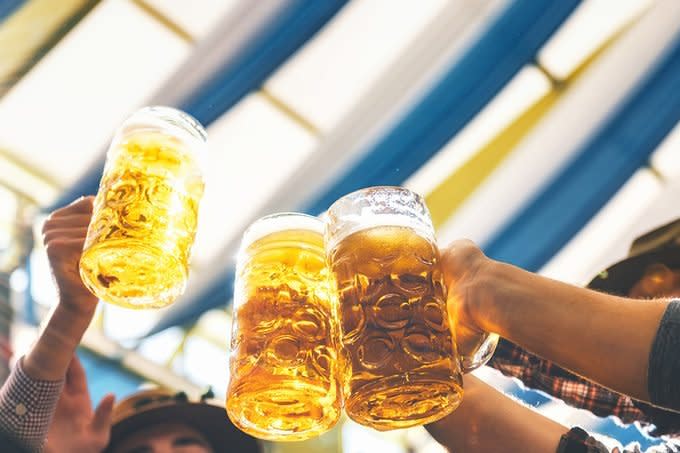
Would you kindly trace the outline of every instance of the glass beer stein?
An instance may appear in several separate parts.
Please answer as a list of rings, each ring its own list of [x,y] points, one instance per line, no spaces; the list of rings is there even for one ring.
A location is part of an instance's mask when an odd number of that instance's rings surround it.
[[[80,264],[80,274],[85,284],[100,300],[130,308],[142,308],[161,307],[172,303],[184,290],[188,273],[189,256],[196,232],[199,203],[203,193],[204,184],[199,162],[206,146],[206,132],[196,120],[181,111],[166,107],[148,107],[137,111],[120,126],[107,152],[107,160],[96,198]]]
[[[337,320],[334,315],[336,303],[326,262],[323,238],[324,223],[317,218],[295,213],[284,213],[265,217],[255,222],[244,234],[237,260],[230,363],[230,377],[226,406],[229,417],[235,425],[247,433],[262,439],[285,441],[302,440],[317,436],[331,428],[338,421],[341,411],[341,393],[337,352]]]
[[[463,395],[461,366],[446,307],[446,289],[443,282],[439,254],[429,213],[421,197],[407,189],[396,187],[375,187],[358,191],[342,197],[332,205],[328,212],[325,238],[329,264],[337,285],[341,352],[345,366],[343,378],[346,412],[355,422],[380,430],[404,428],[433,422],[453,411],[459,404]],[[495,338],[485,339],[477,347],[493,353]],[[472,358],[476,366],[489,359],[490,354],[484,358]]]

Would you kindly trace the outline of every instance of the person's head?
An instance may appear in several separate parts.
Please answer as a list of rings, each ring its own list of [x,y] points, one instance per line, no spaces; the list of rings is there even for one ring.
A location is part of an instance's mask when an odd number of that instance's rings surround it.
[[[239,431],[227,418],[225,409],[220,405],[209,402],[204,398],[197,402],[190,402],[184,393],[176,394],[160,389],[139,392],[121,401],[114,410],[110,444],[104,453],[220,453],[224,452],[261,453],[260,444],[253,438]]]
[[[680,219],[650,232],[636,239],[633,243],[628,258],[615,264],[595,277],[588,286],[591,288],[609,293],[636,298],[680,297]]]
[[[216,453],[210,443],[202,433],[196,429],[188,425],[181,423],[167,423],[144,427],[122,439],[112,448],[112,453]]]

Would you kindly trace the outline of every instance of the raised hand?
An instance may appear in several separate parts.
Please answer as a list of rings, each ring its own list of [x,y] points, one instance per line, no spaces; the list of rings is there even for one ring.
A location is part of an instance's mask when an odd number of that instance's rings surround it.
[[[454,242],[442,250],[443,271],[448,292],[448,308],[452,323],[455,328],[458,347],[458,352],[469,361],[471,367],[475,367],[491,352],[488,348],[493,340],[488,340],[484,332],[495,332],[492,326],[494,320],[489,318],[495,311],[487,309],[494,301],[494,294],[488,290],[495,284],[492,280],[490,263],[492,263],[473,242],[466,240],[460,240]]]
[[[84,313],[91,314],[96,306],[97,298],[89,292],[82,282],[79,271],[79,263],[93,208],[93,197],[86,197],[77,200],[69,205],[52,213],[45,222],[43,228],[43,239],[55,282],[58,290],[60,304],[78,313]]]
[[[93,207],[93,197],[86,197],[77,200],[65,207],[55,211],[48,218],[43,227],[43,237],[49,262],[58,291],[59,301],[39,339],[26,356],[24,362],[24,367],[29,376],[38,380],[57,381],[63,379],[75,350],[94,315],[98,299],[91,294],[82,282],[79,272],[79,263]]]
[[[109,442],[111,418],[115,397],[110,394],[102,399],[96,409],[93,410],[87,383],[86,375],[78,357],[74,355],[67,372],[64,388],[59,400],[49,429],[45,452],[50,453],[76,452],[81,453],[101,453]]]

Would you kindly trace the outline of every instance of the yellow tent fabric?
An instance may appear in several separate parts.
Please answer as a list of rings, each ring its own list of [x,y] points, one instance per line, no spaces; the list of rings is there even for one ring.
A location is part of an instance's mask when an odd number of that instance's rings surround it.
[[[52,47],[86,14],[97,4],[99,0],[30,0],[16,11],[0,25],[0,96],[10,89],[13,84],[18,80]]]
[[[551,79],[553,86],[551,90],[539,99],[496,136],[490,137],[489,142],[462,165],[456,168],[430,192],[425,197],[435,228],[439,228],[451,217],[467,198],[473,194],[514,149],[531,131],[569,88],[608,47],[627,29],[636,21],[631,21],[623,24],[598,48],[585,58],[582,62],[566,80],[555,80],[546,69],[541,68],[547,76]]]

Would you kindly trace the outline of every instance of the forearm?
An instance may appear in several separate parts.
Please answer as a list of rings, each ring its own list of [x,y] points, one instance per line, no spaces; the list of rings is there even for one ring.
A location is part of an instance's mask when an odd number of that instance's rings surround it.
[[[504,395],[471,375],[466,375],[464,399],[460,406],[450,415],[441,420],[426,427],[436,440],[453,452],[467,452],[520,451],[524,453],[555,453],[561,437],[568,429]]]
[[[90,310],[74,311],[60,304],[56,308],[38,339],[29,351],[16,366],[7,382],[0,388],[0,431],[14,439],[29,451],[40,451],[45,440],[48,430],[63,384],[67,370],[79,343],[92,318],[94,307]]]
[[[45,328],[41,333],[38,339],[24,359],[24,369],[27,375],[33,379],[47,381],[56,381],[64,379],[67,370],[74,353],[84,333],[88,327],[94,313],[94,306],[89,310],[74,311],[59,304],[53,313]]]
[[[611,296],[542,277],[502,263],[492,263],[485,284],[492,293],[484,297],[483,316],[479,316],[477,320],[481,327],[495,332],[537,354],[614,390],[642,400],[649,401],[647,374],[650,352],[659,324],[667,305],[668,301],[637,301]]]

